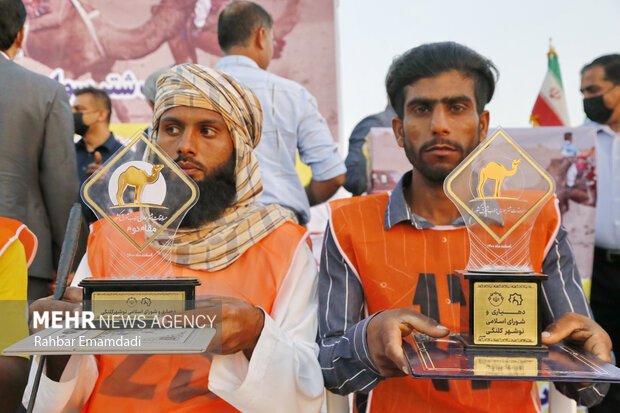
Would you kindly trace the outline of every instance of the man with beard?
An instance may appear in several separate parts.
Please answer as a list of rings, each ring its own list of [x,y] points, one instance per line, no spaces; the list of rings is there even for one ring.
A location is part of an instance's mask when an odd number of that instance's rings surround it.
[[[170,252],[174,276],[197,277],[203,284],[196,289],[197,307],[191,314],[213,314],[208,307],[221,303],[221,340],[201,355],[95,356],[57,356],[49,357],[36,402],[42,411],[75,411],[104,412],[114,411],[175,412],[215,411],[274,412],[319,411],[322,403],[323,383],[316,355],[317,269],[306,242],[307,230],[293,222],[293,213],[277,205],[265,206],[257,202],[263,188],[253,148],[259,143],[262,119],[260,105],[251,90],[218,71],[192,64],[175,66],[160,78],[156,97],[152,139],[201,187],[200,201],[185,218],[166,252]],[[80,266],[76,279],[88,273],[100,279],[109,276],[110,236],[122,237],[106,220],[94,223],[89,241],[87,258]],[[72,308],[70,303],[41,300],[32,305],[32,311]],[[69,288],[65,298],[72,298],[77,289]]]
[[[595,246],[592,275],[591,301],[595,319],[609,332],[616,349],[620,347],[620,299],[620,142],[620,54],[611,54],[596,58],[581,70],[581,91],[584,97],[583,104],[585,113],[590,120],[586,125],[595,127],[597,131],[596,151],[597,173],[597,187]],[[616,412],[620,410],[620,385],[613,384],[603,402],[591,411],[593,413]]]
[[[458,331],[461,305],[460,282],[454,282],[454,270],[464,269],[467,263],[468,239],[464,223],[457,209],[443,192],[443,179],[486,137],[490,113],[483,109],[494,93],[496,69],[490,61],[465,46],[449,42],[423,45],[408,51],[393,62],[386,80],[387,91],[397,115],[392,123],[397,142],[403,149],[414,170],[405,174],[391,194],[380,194],[334,201],[330,205],[330,223],[326,232],[319,276],[319,357],[327,389],[338,394],[356,393],[356,411],[389,412],[415,411],[424,412],[535,412],[540,409],[536,386],[533,382],[426,380],[410,378],[401,338],[417,331],[436,338]],[[543,284],[543,344],[550,344],[564,338],[580,345],[605,360],[610,361],[611,342],[605,331],[592,320],[565,231],[559,224],[559,216],[552,199],[540,214],[531,238],[531,256],[535,269],[550,276]],[[604,389],[595,386],[558,384],[560,390],[587,406],[599,401]]]

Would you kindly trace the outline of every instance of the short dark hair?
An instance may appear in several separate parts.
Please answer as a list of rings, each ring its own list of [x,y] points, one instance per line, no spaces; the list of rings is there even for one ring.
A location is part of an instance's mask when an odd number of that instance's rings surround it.
[[[21,0],[0,0],[0,51],[6,51],[12,46],[16,39],[17,35],[24,25],[27,13],[24,5]]]
[[[478,115],[483,112],[484,107],[491,99],[493,95],[497,78],[499,74],[497,69],[491,61],[466,46],[453,42],[442,42],[422,45],[409,50],[402,55],[395,58],[386,77],[386,87],[389,98],[398,116],[402,119],[404,114],[404,88],[423,78],[435,77],[446,71],[455,70],[474,80],[474,91]]]
[[[247,46],[254,32],[261,27],[272,28],[273,24],[272,18],[266,10],[258,4],[247,1],[240,1],[231,3],[223,9],[218,18],[218,42],[222,50],[226,52],[232,47],[239,45]]]
[[[566,132],[564,135],[564,140],[568,140],[571,139],[572,141],[573,136],[572,132]]]
[[[582,75],[588,70],[595,66],[602,66],[604,70],[606,79],[615,84],[620,84],[620,54],[610,54],[599,57],[595,59],[590,63],[584,66],[581,71]]]
[[[146,100],[154,105],[157,89],[157,82],[160,76],[169,71],[171,67],[162,67],[158,69],[154,72],[149,75],[145,80],[143,88],[143,94]]]
[[[91,94],[98,105],[103,106],[107,109],[108,113],[107,121],[110,122],[112,111],[112,107],[110,98],[107,92],[104,90],[92,87],[87,87],[76,90],[74,93],[75,96],[79,96],[85,94]]]

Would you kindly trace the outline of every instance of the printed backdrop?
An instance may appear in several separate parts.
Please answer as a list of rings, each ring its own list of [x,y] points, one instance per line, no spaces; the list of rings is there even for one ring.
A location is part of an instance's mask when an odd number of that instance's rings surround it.
[[[143,82],[148,75],[160,67],[186,62],[195,62],[213,67],[221,55],[217,40],[217,18],[220,12],[231,0],[24,0],[28,11],[25,56],[16,61],[30,69],[53,78],[65,85],[69,96],[76,89],[90,85],[104,89],[109,93],[113,101],[113,123],[134,124],[150,123],[152,114],[142,95]],[[335,138],[338,130],[334,5],[333,0],[255,0],[273,16],[275,52],[269,71],[301,83],[316,97],[320,111],[326,119]]]

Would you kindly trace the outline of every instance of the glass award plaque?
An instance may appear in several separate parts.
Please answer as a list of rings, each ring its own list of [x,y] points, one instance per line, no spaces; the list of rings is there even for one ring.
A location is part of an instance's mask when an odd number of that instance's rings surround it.
[[[501,129],[476,148],[444,181],[444,191],[458,209],[465,222],[470,242],[469,260],[465,269],[458,271],[468,305],[463,308],[461,318],[461,334],[467,350],[481,349],[546,350],[541,344],[541,283],[547,276],[534,272],[530,259],[531,233],[535,221],[546,202],[554,193],[554,183],[551,177]]]
[[[530,256],[531,248],[545,248],[539,244],[532,246],[532,231],[537,218],[554,192],[554,181],[543,168],[539,165],[500,128],[480,144],[444,181],[444,190],[449,199],[456,205],[464,221],[470,241],[470,252],[467,267],[457,272],[464,296],[465,305],[461,307],[460,329],[444,339],[434,339],[420,333],[406,338],[403,343],[412,375],[416,377],[433,378],[515,380],[543,380],[592,382],[599,381],[620,382],[620,369],[599,359],[593,355],[564,343],[549,346],[541,345],[542,326],[541,307],[542,284],[547,276],[535,272]]]
[[[79,285],[83,287],[84,310],[93,312],[96,321],[102,316],[144,316],[148,319],[163,314],[194,309],[195,287],[201,283],[195,278],[178,278],[174,276],[170,258],[170,250],[173,238],[188,210],[198,201],[198,187],[158,146],[151,142],[142,134],[138,134],[125,146],[118,151],[82,185],[82,198],[99,219],[92,227],[105,241],[108,252],[105,265],[105,275],[93,273],[93,277],[82,280]]]
[[[620,382],[620,369],[580,349],[561,342],[548,346],[547,352],[493,351],[467,351],[460,336],[456,334],[444,339],[433,339],[421,334],[415,334],[404,339],[403,348],[409,363],[410,372],[413,377],[435,379],[500,380],[582,382],[590,383],[601,382]]]

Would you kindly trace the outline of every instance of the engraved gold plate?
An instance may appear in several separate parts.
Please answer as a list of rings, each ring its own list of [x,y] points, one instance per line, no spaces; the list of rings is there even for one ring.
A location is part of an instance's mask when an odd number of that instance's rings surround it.
[[[484,345],[538,346],[538,288],[536,282],[475,282],[473,288],[473,343]]]
[[[160,316],[164,314],[184,311],[186,307],[185,300],[185,291],[94,291],[91,296],[92,304],[92,311],[97,320],[100,316],[105,317],[119,316],[123,317],[128,316],[134,317],[143,315],[145,320],[151,320],[156,316]]]
[[[495,376],[535,376],[538,374],[539,366],[539,362],[537,358],[523,357],[507,357],[485,356],[474,356],[474,375]]]

